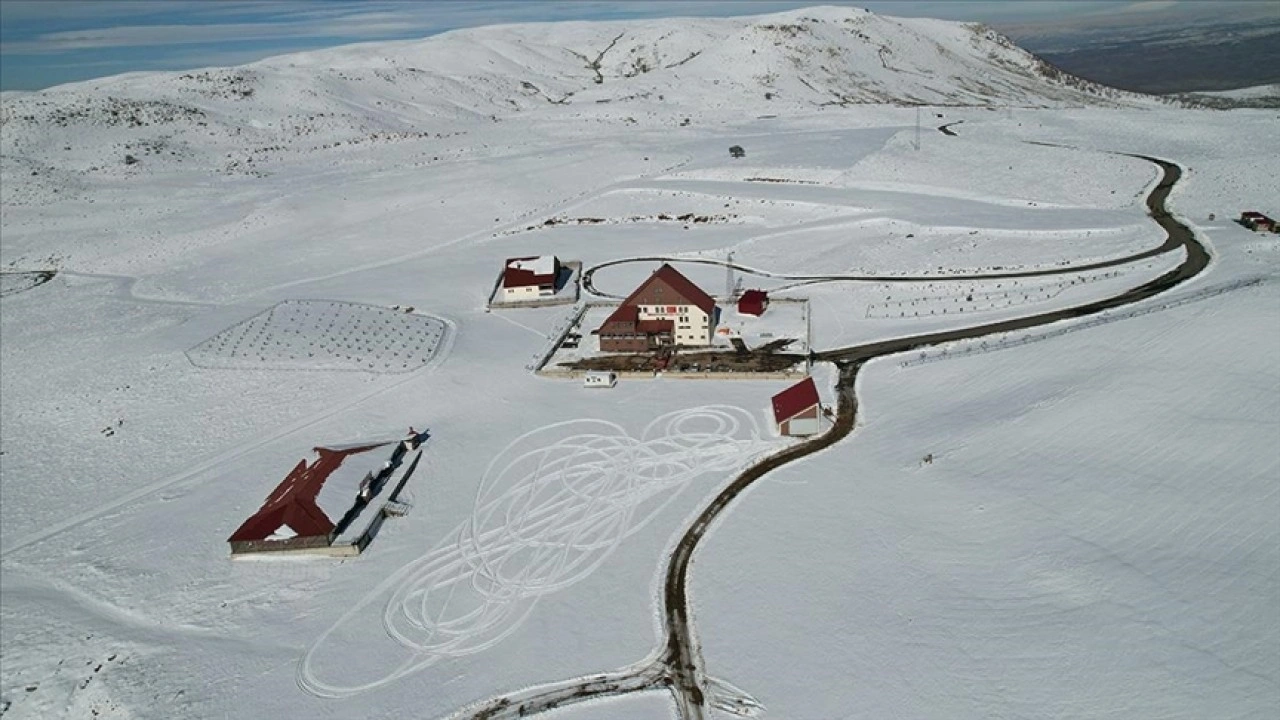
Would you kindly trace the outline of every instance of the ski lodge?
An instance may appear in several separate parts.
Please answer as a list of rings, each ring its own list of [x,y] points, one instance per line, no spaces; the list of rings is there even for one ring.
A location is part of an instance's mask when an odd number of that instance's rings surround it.
[[[772,411],[780,434],[784,436],[806,436],[816,434],[820,431],[820,421],[821,413],[820,402],[816,387],[810,376],[772,397]]]
[[[686,346],[707,346],[711,344],[717,317],[717,309],[714,299],[668,264],[663,264],[614,311],[597,330],[600,350],[606,352],[645,352],[669,345]]]

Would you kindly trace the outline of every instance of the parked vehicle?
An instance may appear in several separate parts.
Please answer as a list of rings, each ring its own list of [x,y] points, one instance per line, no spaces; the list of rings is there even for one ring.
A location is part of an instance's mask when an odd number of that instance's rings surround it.
[[[611,388],[616,386],[617,382],[617,376],[615,372],[599,371],[588,371],[584,377],[584,387],[589,388]]]

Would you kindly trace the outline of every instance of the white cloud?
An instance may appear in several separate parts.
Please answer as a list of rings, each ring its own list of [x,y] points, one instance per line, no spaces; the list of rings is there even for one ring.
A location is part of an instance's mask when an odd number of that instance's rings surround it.
[[[294,44],[327,39],[369,40],[430,35],[450,29],[490,24],[580,18],[660,16],[674,14],[704,15],[757,14],[805,4],[789,1],[744,4],[720,0],[657,4],[628,0],[608,2],[456,2],[406,3],[402,2],[328,3],[279,1],[195,2],[188,0],[162,0],[154,2],[29,2],[5,0],[6,18],[34,23],[81,18],[89,22],[107,19],[134,21],[127,24],[45,32],[0,43],[0,53],[11,55],[44,55],[83,50],[272,41]],[[162,23],[137,22],[151,18],[170,20]],[[174,17],[182,17],[182,23],[171,22]]]
[[[358,38],[371,39],[416,33],[429,34],[440,29],[433,24],[409,13],[391,12],[364,12],[306,21],[126,25],[44,33],[33,39],[4,42],[0,49],[5,54],[45,54],[90,49],[227,43],[241,41],[296,41],[314,38]]]
[[[1166,10],[1176,7],[1179,3],[1175,0],[1145,0],[1138,2],[1134,2],[1125,7],[1123,11],[1130,12],[1148,12]]]

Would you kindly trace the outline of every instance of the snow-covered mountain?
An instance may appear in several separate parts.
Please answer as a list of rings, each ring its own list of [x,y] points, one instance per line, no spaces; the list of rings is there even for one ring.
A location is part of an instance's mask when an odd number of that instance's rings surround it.
[[[461,30],[422,40],[364,44],[276,57],[245,66],[184,72],[129,74],[32,93],[5,92],[1,114],[6,202],[23,202],[22,185],[74,184],[98,173],[119,173],[126,163],[135,172],[156,172],[175,163],[236,173],[259,173],[288,151],[324,151],[344,146],[452,136],[480,124],[526,117],[618,123],[649,127],[864,104],[976,105],[980,106],[1147,105],[1153,99],[1092,84],[1056,70],[988,28],[973,24],[879,16],[859,9],[821,7],[756,17],[511,25]]]

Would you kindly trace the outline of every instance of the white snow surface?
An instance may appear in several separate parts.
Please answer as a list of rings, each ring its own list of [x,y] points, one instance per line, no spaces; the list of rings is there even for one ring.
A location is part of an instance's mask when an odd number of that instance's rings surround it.
[[[834,447],[765,476],[727,508],[693,558],[690,601],[707,674],[761,702],[763,717],[1264,718],[1280,704],[1279,446],[1277,442],[1280,243],[1228,219],[1279,198],[1280,122],[1273,111],[1178,109],[1138,96],[1037,76],[1031,57],[976,26],[819,8],[752,18],[493,27],[411,42],[352,46],[191,73],[138,74],[0,97],[0,266],[20,273],[0,283],[0,704],[7,718],[446,717],[490,697],[636,664],[655,650],[666,555],[713,493],[755,460],[787,445],[771,426],[768,401],[787,381],[625,380],[606,392],[530,374],[574,309],[484,310],[496,270],[507,257],[558,255],[592,265],[626,258],[735,259],[744,285],[807,300],[812,347],[818,350],[1026,315],[1115,295],[1170,270],[1180,253],[1083,273],[1071,266],[1132,255],[1164,241],[1142,204],[1158,173],[1128,152],[1171,159],[1185,170],[1168,203],[1214,253],[1208,272],[1110,323],[1067,322],[1026,345],[1006,341],[924,362],[877,359],[860,374],[858,430]],[[225,539],[312,446],[396,434],[410,426],[430,433],[404,497],[412,512],[389,520],[360,558],[230,562]],[[555,710],[546,717],[675,717],[668,693],[651,692]],[[594,277],[599,291],[625,296],[659,261],[612,265]],[[724,268],[683,262],[676,265],[712,294],[722,295]],[[976,281],[963,274],[1057,268],[1062,276]],[[876,279],[803,284],[794,277],[849,274]],[[824,401],[832,401],[833,370],[814,368]]]
[[[540,256],[527,260],[513,260],[507,263],[507,267],[520,270],[525,270],[533,273],[536,275],[548,275],[552,273],[555,266],[555,256]]]

